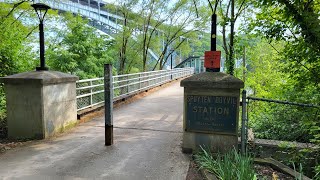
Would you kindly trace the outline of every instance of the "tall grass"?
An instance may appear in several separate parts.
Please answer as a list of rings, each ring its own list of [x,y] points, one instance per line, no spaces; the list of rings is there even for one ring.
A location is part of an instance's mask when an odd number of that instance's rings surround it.
[[[218,153],[216,157],[213,157],[211,153],[203,148],[204,147],[201,147],[201,151],[196,154],[195,157],[196,161],[200,166],[200,168],[205,169],[212,173],[216,175],[218,179],[223,180],[230,180],[234,179],[241,180],[256,180],[257,178],[254,169],[253,164],[253,160],[250,156],[246,155],[241,155],[235,150],[233,150],[223,155],[219,154]]]

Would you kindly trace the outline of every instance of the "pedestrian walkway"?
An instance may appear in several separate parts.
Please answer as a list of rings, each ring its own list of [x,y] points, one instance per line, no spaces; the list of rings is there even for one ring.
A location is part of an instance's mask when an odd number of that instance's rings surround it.
[[[23,147],[17,148],[0,155],[0,179],[16,179],[77,179],[138,180],[148,179],[157,180],[184,180],[187,174],[189,162],[189,157],[185,155],[181,152],[183,99],[183,89],[179,85],[180,82],[175,82],[170,86],[166,87],[132,103],[124,105],[114,110],[114,145],[108,147],[104,146],[104,117],[98,117],[89,122],[80,125],[69,132],[57,137],[47,140],[39,141]]]

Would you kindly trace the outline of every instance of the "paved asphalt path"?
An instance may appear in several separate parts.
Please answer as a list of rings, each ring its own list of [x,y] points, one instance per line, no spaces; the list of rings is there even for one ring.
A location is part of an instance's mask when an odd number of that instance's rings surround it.
[[[160,180],[185,180],[187,174],[189,162],[189,157],[181,153],[182,127],[183,88],[179,87],[179,82],[175,82],[170,86],[166,87],[132,103],[124,105],[119,108],[114,110],[114,145],[109,147],[104,146],[104,117],[98,117],[89,122],[81,124],[69,132],[53,138],[52,139],[35,142],[23,147],[16,148],[0,155],[0,179],[80,179],[141,180],[145,179]]]

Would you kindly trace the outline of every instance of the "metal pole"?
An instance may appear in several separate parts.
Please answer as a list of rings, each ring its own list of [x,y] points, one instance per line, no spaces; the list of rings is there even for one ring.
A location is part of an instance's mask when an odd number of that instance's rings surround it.
[[[172,52],[171,55],[171,71],[170,69],[171,75],[171,81],[173,79],[172,72],[172,67],[173,69],[172,63],[173,59],[172,58]]]
[[[241,153],[244,154],[246,150],[246,114],[247,116],[246,111],[246,90],[243,90],[242,93],[242,118],[241,135]]]
[[[112,65],[110,64],[105,64],[104,67],[104,80],[105,100],[105,146],[109,146],[113,144],[113,86],[112,69]]]
[[[216,24],[217,16],[216,14],[212,14],[211,25],[211,51],[216,51]]]
[[[137,75],[139,76],[139,90],[141,90],[141,74]]]
[[[248,140],[248,128],[249,114],[249,107],[250,101],[248,98],[248,101],[246,103],[246,114],[245,118],[246,116],[245,123],[245,129],[246,127],[245,135],[246,143]]]
[[[198,73],[201,73],[201,61],[199,57],[198,62]]]
[[[127,94],[129,94],[129,87],[130,81],[129,80],[129,76],[127,74],[126,78],[127,88]]]
[[[93,103],[93,87],[92,86],[93,84],[91,79],[90,84],[90,107],[92,107]]]
[[[43,25],[43,21],[40,21],[39,28],[40,45],[40,67],[36,67],[36,69],[37,71],[42,70],[48,70],[47,66],[46,68],[45,65],[45,55],[44,34]]]
[[[211,21],[211,51],[216,51],[216,41],[217,27],[216,29],[217,16],[216,14],[212,14]],[[220,68],[206,68],[206,72],[220,72]]]

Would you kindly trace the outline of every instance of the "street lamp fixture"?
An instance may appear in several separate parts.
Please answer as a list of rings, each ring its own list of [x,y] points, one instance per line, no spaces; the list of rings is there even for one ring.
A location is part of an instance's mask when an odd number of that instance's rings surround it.
[[[45,71],[49,69],[45,66],[45,51],[44,38],[43,23],[45,16],[46,15],[48,10],[51,9],[50,6],[47,5],[42,3],[36,3],[31,5],[33,7],[37,14],[40,21],[39,25],[39,29],[40,45],[40,67],[36,67],[36,70],[39,71]]]

